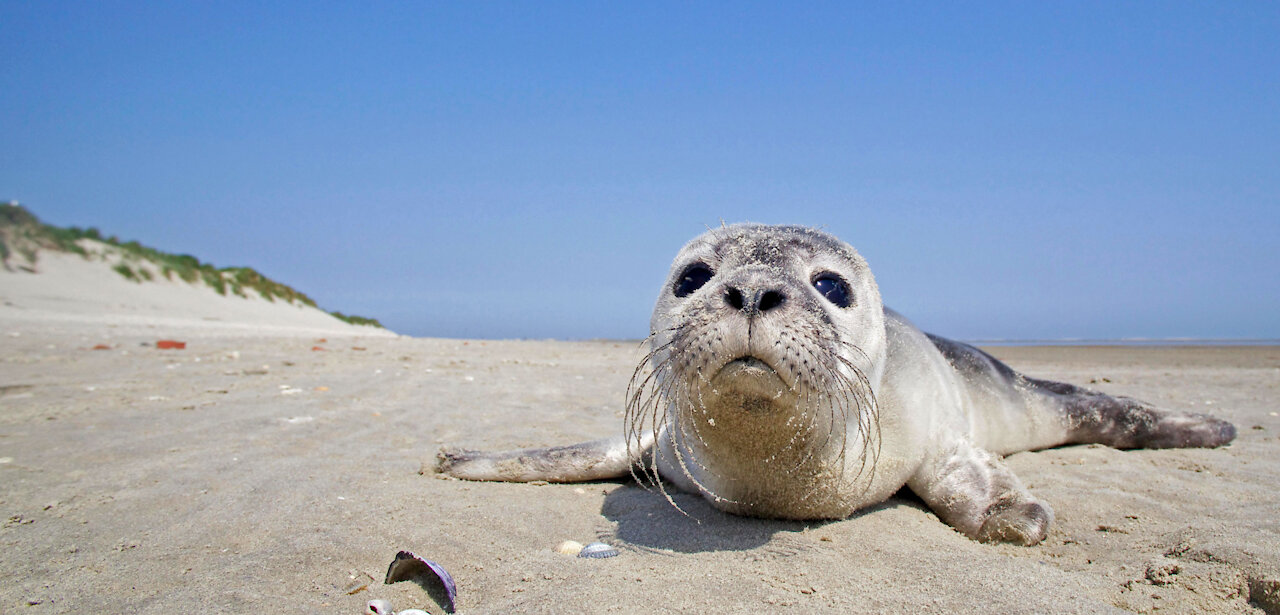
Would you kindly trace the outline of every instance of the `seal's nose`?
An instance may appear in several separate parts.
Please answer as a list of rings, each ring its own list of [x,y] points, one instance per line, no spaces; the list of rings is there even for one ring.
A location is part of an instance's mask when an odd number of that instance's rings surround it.
[[[784,304],[786,300],[785,294],[775,290],[746,289],[746,293],[735,287],[730,286],[726,289],[725,300],[728,305],[749,315],[753,315],[767,312]]]

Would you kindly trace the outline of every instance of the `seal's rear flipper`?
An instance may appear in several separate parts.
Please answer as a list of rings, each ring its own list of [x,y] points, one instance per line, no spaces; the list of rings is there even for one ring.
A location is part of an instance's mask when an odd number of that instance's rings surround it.
[[[437,456],[437,470],[443,474],[468,480],[522,482],[538,481],[559,482],[576,482],[608,479],[629,476],[632,466],[640,462],[642,455],[647,455],[652,446],[651,438],[638,448],[633,442],[629,451],[625,438],[615,437],[565,446],[495,452],[455,450],[441,450]]]
[[[1120,449],[1147,448],[1186,448],[1197,447],[1212,448],[1229,444],[1236,437],[1236,428],[1231,423],[1206,414],[1173,412],[1159,409],[1136,399],[1112,396],[1063,383],[1042,380],[1028,379],[1032,385],[1058,398],[1066,412],[1069,444],[1099,443]]]

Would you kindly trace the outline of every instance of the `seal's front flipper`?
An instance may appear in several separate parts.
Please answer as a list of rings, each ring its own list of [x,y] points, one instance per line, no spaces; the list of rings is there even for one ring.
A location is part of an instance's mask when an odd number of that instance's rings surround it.
[[[569,482],[599,480],[629,476],[632,466],[640,462],[643,455],[647,455],[652,446],[652,438],[638,446],[633,442],[629,450],[625,438],[615,437],[565,446],[496,452],[453,450],[441,450],[437,457],[437,468],[441,473],[458,478],[483,481],[528,482],[532,481]]]
[[[1028,546],[1037,544],[1045,538],[1053,516],[1051,508],[1031,495],[1012,472],[993,454],[964,441],[957,441],[940,449],[938,455],[932,456],[907,483],[943,521],[971,538],[986,542],[1009,542]]]

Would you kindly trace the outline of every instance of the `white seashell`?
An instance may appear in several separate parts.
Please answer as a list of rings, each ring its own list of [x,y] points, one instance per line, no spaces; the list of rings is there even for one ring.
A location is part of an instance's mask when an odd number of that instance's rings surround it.
[[[409,609],[399,612],[395,615],[431,615],[428,613],[420,609]]]
[[[365,614],[368,615],[394,615],[394,614],[390,601],[378,599],[376,600],[371,600],[367,602]]]
[[[578,555],[584,547],[581,543],[570,540],[566,540],[558,545],[554,550],[559,553],[566,555]]]
[[[595,542],[587,545],[579,552],[578,557],[585,558],[605,558],[617,556],[619,553],[616,549],[604,543],[599,542]]]

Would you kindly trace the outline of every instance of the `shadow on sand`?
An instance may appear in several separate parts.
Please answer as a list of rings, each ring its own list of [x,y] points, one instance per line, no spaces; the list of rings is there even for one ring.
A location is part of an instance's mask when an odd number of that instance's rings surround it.
[[[606,496],[602,510],[604,516],[618,525],[613,535],[619,541],[644,550],[666,550],[683,553],[722,551],[745,551],[763,547],[776,539],[778,534],[790,535],[859,517],[885,509],[901,506],[923,507],[923,502],[906,490],[883,503],[860,510],[844,520],[816,520],[800,521],[752,518],[725,513],[714,508],[699,495],[679,492],[667,485],[668,493],[679,508],[674,507],[656,490],[647,490],[633,483],[623,485]]]

